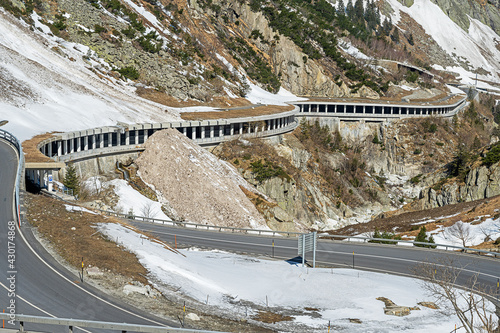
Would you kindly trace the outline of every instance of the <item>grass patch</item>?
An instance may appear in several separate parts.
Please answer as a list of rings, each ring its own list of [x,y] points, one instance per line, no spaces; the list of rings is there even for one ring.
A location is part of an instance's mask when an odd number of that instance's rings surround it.
[[[275,323],[285,321],[292,321],[293,319],[292,317],[279,314],[268,311],[259,311],[258,314],[253,317],[253,319],[261,322],[274,324]]]

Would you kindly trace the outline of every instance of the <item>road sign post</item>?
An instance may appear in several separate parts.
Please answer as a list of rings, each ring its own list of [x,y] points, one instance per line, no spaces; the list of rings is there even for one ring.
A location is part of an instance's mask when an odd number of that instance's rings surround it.
[[[298,254],[301,255],[302,259],[302,266],[306,265],[305,264],[305,257],[306,253],[312,251],[313,253],[313,268],[315,268],[316,254],[317,233],[316,232],[312,232],[312,233],[300,235],[298,239]]]

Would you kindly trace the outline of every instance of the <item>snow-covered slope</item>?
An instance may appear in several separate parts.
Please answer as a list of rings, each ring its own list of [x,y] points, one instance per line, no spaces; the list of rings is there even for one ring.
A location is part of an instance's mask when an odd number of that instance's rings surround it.
[[[165,121],[179,119],[175,112],[165,112],[165,107],[147,100],[141,99],[134,94],[135,88],[126,85],[122,82],[99,74],[99,69],[108,66],[103,61],[95,58],[84,61],[82,57],[88,54],[88,47],[67,42],[57,37],[50,37],[37,31],[32,31],[0,8],[0,120],[9,120],[8,124],[3,127],[22,140],[29,138],[35,134],[51,131],[62,131],[75,130],[107,125],[115,125],[117,121],[130,123],[145,121]]]
[[[480,69],[490,73],[486,75],[479,75],[479,78],[496,82],[500,82],[500,50],[496,47],[500,42],[500,37],[489,27],[477,20],[470,18],[471,23],[468,31],[464,31],[443,12],[441,8],[429,0],[415,0],[412,6],[406,7],[396,0],[386,0],[395,11],[392,16],[393,23],[397,24],[401,18],[401,11],[409,14],[414,20],[424,28],[425,32],[429,35],[457,62],[457,66],[446,68],[447,69],[459,73],[463,83],[473,83],[475,76],[474,71]],[[460,64],[470,67],[467,69],[458,66]]]

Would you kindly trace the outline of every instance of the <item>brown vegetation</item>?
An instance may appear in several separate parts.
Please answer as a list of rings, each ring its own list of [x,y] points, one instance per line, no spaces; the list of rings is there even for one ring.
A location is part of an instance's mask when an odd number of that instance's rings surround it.
[[[258,314],[253,317],[253,319],[261,322],[268,323],[272,323],[272,324],[283,321],[292,321],[293,319],[292,317],[283,315],[281,314],[275,313],[268,311],[259,311]]]
[[[263,106],[243,107],[239,108],[225,109],[220,111],[198,112],[186,112],[181,114],[182,120],[195,121],[203,120],[226,119],[248,117],[255,117],[259,116],[275,114],[294,110],[294,106],[290,105],[285,106],[271,105],[261,105]]]
[[[122,223],[113,217],[106,217],[85,212],[68,212],[63,202],[39,195],[27,194],[25,204],[27,208],[27,219],[54,248],[59,255],[70,265],[75,268],[81,267],[82,256],[86,267],[97,267],[102,270],[129,277],[144,284],[148,283],[146,277],[147,271],[139,262],[136,256],[120,247],[97,232],[95,227],[99,223]]]
[[[28,140],[26,140],[22,143],[23,151],[25,155],[25,162],[51,162],[52,160],[48,157],[44,155],[37,149],[37,145],[44,140],[49,138],[53,136],[56,132],[50,132],[52,133],[47,133],[35,136]]]
[[[182,107],[203,106],[207,106],[219,108],[235,107],[242,106],[246,106],[251,104],[247,99],[241,98],[232,99],[225,97],[213,97],[211,101],[205,102],[201,102],[193,100],[188,100],[184,101],[168,95],[164,92],[154,89],[139,87],[136,91],[137,95],[141,97],[155,102],[164,105],[171,107]]]

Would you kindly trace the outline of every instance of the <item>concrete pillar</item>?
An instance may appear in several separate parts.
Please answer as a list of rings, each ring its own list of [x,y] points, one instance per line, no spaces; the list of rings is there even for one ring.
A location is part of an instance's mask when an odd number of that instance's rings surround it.
[[[76,145],[75,150],[76,152],[80,152],[82,150],[81,143],[81,136],[77,137],[76,141]]]
[[[130,145],[130,133],[129,131],[125,131],[125,145]]]
[[[185,127],[183,127],[182,130],[183,135],[187,136],[187,128]]]
[[[214,138],[215,137],[214,130],[214,126],[210,126],[210,138]]]
[[[191,127],[192,129],[192,135],[191,139],[194,140],[196,140],[196,127]]]
[[[100,148],[103,148],[104,144],[104,135],[105,135],[107,134],[102,134],[99,136],[100,142]]]
[[[62,143],[61,141],[57,141],[57,156],[61,156],[62,154]]]
[[[367,113],[366,112],[366,107],[367,106],[363,105],[363,114]]]
[[[47,181],[47,190],[51,192],[53,189],[53,179],[52,170],[48,170]]]
[[[72,153],[74,152],[74,139],[70,139],[69,142],[69,152]]]
[[[205,137],[205,126],[201,126],[201,139],[204,139]]]
[[[231,136],[234,135],[234,124],[230,124],[230,134]]]
[[[52,145],[51,141],[48,145],[48,156],[51,157],[52,157]]]
[[[89,140],[88,141],[89,136],[87,134],[84,138],[84,145],[83,150],[89,150],[89,144],[88,146]]]
[[[239,134],[242,135],[243,133],[243,125],[241,122],[239,129]]]

